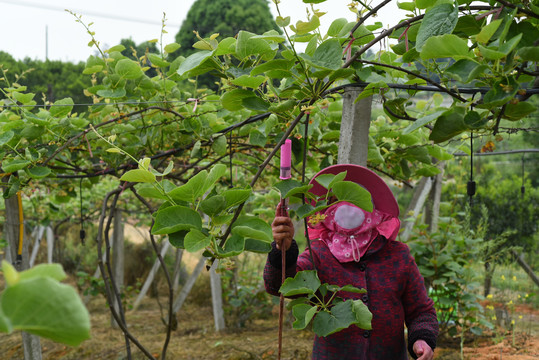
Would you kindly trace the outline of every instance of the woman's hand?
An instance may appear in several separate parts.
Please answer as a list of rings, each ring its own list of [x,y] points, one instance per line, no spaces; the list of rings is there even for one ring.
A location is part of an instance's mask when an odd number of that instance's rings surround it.
[[[274,220],[271,225],[274,239],[276,244],[277,249],[281,250],[281,247],[284,246],[285,251],[289,249],[291,245],[294,235],[294,227],[292,222],[283,206],[283,199],[276,208],[276,215]]]
[[[417,357],[419,358],[416,360],[432,360],[434,354],[432,348],[423,340],[418,340],[414,343],[413,348],[413,350]]]

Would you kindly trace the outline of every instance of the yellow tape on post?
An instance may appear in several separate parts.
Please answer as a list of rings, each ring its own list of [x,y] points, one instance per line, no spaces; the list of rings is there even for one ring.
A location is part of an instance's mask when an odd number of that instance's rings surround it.
[[[21,191],[18,191],[17,194],[18,205],[19,225],[19,238],[18,251],[17,255],[18,259],[16,260],[22,260],[23,243],[24,235],[23,211],[22,202],[22,195]]]

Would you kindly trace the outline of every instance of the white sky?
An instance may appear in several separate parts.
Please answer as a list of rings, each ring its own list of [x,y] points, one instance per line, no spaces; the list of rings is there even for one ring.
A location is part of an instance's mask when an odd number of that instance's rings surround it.
[[[160,37],[161,23],[164,12],[168,20],[166,29],[168,33],[162,38],[165,45],[174,41],[174,37],[194,0],[64,0],[0,0],[0,50],[7,52],[17,59],[29,58],[44,60],[48,49],[48,58],[52,60],[73,61],[85,61],[89,55],[93,54],[95,49],[86,46],[91,39],[81,24],[75,22],[75,18],[63,9],[68,9],[83,15],[83,21],[87,24],[93,22],[91,29],[95,31],[97,40],[106,48],[116,45],[124,38],[131,38],[137,43]],[[326,30],[332,20],[343,17],[353,21],[356,16],[346,8],[352,0],[329,0],[314,7],[328,13],[321,18],[322,29]],[[281,0],[280,8],[283,16],[290,16],[294,25],[297,20],[306,20],[305,4],[300,0]],[[394,25],[403,15],[397,8],[395,0],[381,10],[378,17],[368,22],[380,21],[386,25]],[[269,6],[273,14],[277,14],[274,3],[270,2]],[[372,5],[380,4],[380,0],[372,0]]]

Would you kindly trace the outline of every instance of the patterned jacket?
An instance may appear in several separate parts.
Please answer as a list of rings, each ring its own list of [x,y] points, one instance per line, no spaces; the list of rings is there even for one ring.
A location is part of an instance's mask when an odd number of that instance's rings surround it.
[[[438,333],[438,322],[432,300],[427,296],[423,279],[414,260],[405,244],[379,236],[371,245],[364,257],[358,262],[340,263],[333,256],[323,241],[312,241],[313,258],[321,282],[343,286],[348,284],[367,290],[367,294],[361,294],[342,292],[338,295],[344,298],[360,299],[366,304],[373,315],[371,331],[363,330],[354,325],[337,333],[324,337],[315,336],[312,359],[317,360],[407,360],[404,329],[405,323],[408,331],[408,352],[415,359],[412,347],[415,341],[422,339],[434,350]],[[264,272],[264,279],[267,293],[278,295],[281,279],[281,255],[273,242],[273,250],[269,253]],[[313,269],[308,249],[298,257],[298,246],[293,242],[292,246],[286,254],[286,277],[293,277],[297,271]]]

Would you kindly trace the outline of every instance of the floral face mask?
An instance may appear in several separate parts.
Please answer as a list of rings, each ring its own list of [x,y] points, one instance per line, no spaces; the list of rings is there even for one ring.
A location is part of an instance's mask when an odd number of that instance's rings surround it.
[[[388,233],[398,232],[399,222],[389,215],[375,209],[371,212],[367,212],[352,204],[347,202],[340,202],[330,207],[326,210],[324,219],[313,228],[317,232],[321,241],[325,242],[331,252],[340,263],[355,261],[359,262],[375,238],[380,234],[389,238]]]

